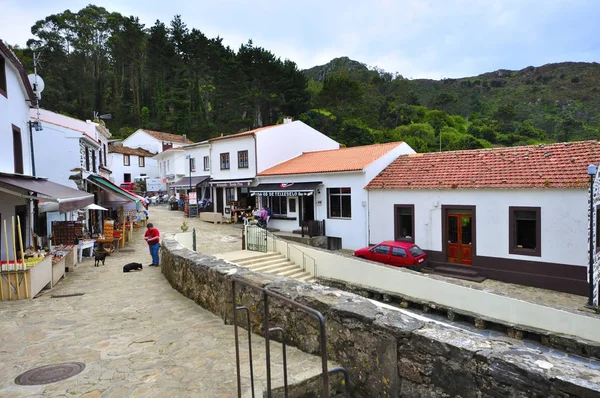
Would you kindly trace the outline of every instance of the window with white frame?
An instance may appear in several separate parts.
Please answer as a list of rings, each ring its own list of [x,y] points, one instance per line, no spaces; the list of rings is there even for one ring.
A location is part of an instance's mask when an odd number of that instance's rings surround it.
[[[270,197],[270,207],[273,215],[279,215],[286,216],[287,214],[287,196],[277,196],[273,197]]]
[[[351,219],[351,188],[327,188],[328,204],[328,218],[336,218]]]
[[[130,155],[123,155],[123,165],[126,166],[130,166]]]
[[[204,164],[204,171],[209,171],[210,169],[210,161],[209,156],[204,156],[203,160]]]
[[[138,166],[141,167],[145,167],[145,157],[143,156],[138,156]]]
[[[194,172],[196,171],[195,158],[190,158],[190,169],[193,173]]]

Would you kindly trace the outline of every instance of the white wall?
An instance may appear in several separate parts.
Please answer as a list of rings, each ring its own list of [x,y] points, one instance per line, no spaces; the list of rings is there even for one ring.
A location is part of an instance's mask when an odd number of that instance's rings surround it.
[[[80,148],[80,139],[82,133],[49,123],[41,122],[43,129],[42,131],[34,131],[34,146],[36,166],[36,173],[38,176],[47,177],[50,181],[76,189],[78,187],[73,180],[68,180],[71,174],[70,170],[81,167]]]
[[[581,189],[497,190],[371,190],[369,194],[370,210],[370,243],[377,243],[381,241],[394,239],[394,204],[415,204],[415,243],[427,250],[442,251],[442,205],[476,205],[476,255],[483,256],[584,266],[587,265],[587,223],[588,201],[586,191]],[[537,257],[509,254],[509,206],[541,207],[541,257]]]
[[[23,170],[24,174],[31,175],[31,156],[28,125],[29,115],[29,104],[26,100],[26,95],[24,91],[22,80],[10,61],[6,60],[6,70],[7,98],[0,94],[0,172],[14,173],[13,139],[12,126],[13,124],[21,129],[21,137],[23,152]]]
[[[139,147],[153,153],[158,153],[162,152],[162,142],[140,129],[131,134],[130,136],[123,140],[122,145],[128,147],[133,148],[137,148]]]
[[[195,171],[190,172],[192,176],[205,176],[210,174],[210,170],[205,171],[204,168],[204,157],[210,155],[209,146],[208,144],[200,146],[194,146],[190,148],[184,148],[184,152],[180,153],[183,155],[184,162],[184,166],[185,176],[189,175],[189,165],[190,163],[188,159],[185,159],[185,156],[188,155],[195,159]],[[236,154],[236,160],[237,158],[237,152]],[[210,162],[209,164],[209,169],[210,169]],[[236,165],[237,167],[237,160]]]
[[[299,175],[264,177],[260,177],[259,183],[272,183],[311,182],[322,181],[323,185],[318,187],[319,193],[314,197],[315,205],[315,220],[325,220],[326,236],[342,238],[342,247],[346,249],[356,249],[367,246],[367,191],[363,189],[368,182],[365,177],[365,173],[361,172],[339,173],[322,173],[306,175]],[[351,187],[351,219],[341,219],[327,218],[328,213],[327,188],[346,188]],[[281,220],[271,219],[268,226],[289,232],[299,228],[299,220]]]
[[[212,180],[253,179],[256,174],[254,137],[249,135],[236,138],[212,141],[210,151],[211,169],[210,173]],[[238,151],[243,151],[248,150],[248,168],[238,168]],[[221,170],[220,165],[220,153],[229,153],[230,159],[230,169],[226,170]]]
[[[256,133],[257,141],[258,171],[259,173],[280,163],[298,156],[303,152],[334,149],[340,148],[339,143],[300,121],[293,121],[295,122],[279,125]]]
[[[110,163],[109,167],[112,171],[111,177],[114,178],[114,183],[118,185],[124,182],[124,173],[129,173],[131,176],[131,180],[133,183],[134,178],[144,174],[150,178],[158,178],[159,174],[157,161],[152,156],[145,156],[145,167],[139,167],[139,160],[137,155],[129,155],[130,161],[130,165],[126,167],[123,163],[123,154],[113,152],[109,154]]]

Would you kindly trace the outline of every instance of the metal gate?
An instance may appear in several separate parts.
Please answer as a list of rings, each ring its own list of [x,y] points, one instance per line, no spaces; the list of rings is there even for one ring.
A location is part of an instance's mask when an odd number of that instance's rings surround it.
[[[341,373],[344,379],[345,398],[351,396],[348,370],[342,367],[328,368],[327,342],[325,320],[323,316],[319,311],[294,301],[274,292],[267,287],[265,288],[234,278],[232,284],[233,318],[236,354],[237,387],[238,397],[242,398],[242,385],[240,361],[240,345],[238,327],[238,311],[243,311],[246,316],[246,326],[247,330],[249,367],[252,398],[255,398],[255,386],[252,350],[252,325],[251,320],[260,312],[253,313],[249,307],[244,305],[238,305],[237,285],[260,292],[263,306],[263,325],[264,329],[266,370],[266,398],[272,398],[273,394],[271,382],[271,363],[270,346],[271,334],[277,333],[281,334],[283,354],[284,387],[284,397],[289,398],[288,374],[286,352],[286,331],[281,327],[272,327],[269,306],[271,300],[279,301],[278,305],[286,306],[292,311],[301,311],[315,318],[318,323],[321,364],[322,368],[321,375],[320,398],[330,398],[329,375]]]
[[[246,228],[247,245],[247,249],[252,251],[267,252],[267,230],[257,225],[247,225]]]

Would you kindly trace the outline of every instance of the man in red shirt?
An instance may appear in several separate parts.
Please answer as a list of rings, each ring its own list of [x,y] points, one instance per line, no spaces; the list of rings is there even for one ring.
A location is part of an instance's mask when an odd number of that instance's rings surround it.
[[[147,230],[144,237],[149,246],[150,253],[152,257],[152,264],[149,266],[159,266],[159,248],[160,234],[157,228],[154,228],[152,223],[147,223]]]

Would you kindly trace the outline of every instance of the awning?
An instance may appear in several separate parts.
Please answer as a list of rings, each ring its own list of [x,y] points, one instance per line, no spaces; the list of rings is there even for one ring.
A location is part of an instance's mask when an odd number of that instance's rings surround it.
[[[191,184],[190,181],[190,177],[184,177],[174,182],[169,185],[169,188],[181,189],[188,188],[191,186],[194,187],[197,185],[202,183],[210,178],[210,176],[192,176],[191,179]]]
[[[89,175],[87,178],[88,181],[93,184],[106,191],[115,195],[120,198],[119,202],[134,202],[138,210],[142,210],[142,200],[138,197],[133,194],[126,191],[117,186],[110,181],[100,176],[94,175]]]
[[[44,178],[13,174],[0,173],[0,191],[13,195],[28,198],[58,203],[58,209],[61,213],[65,213],[77,210],[86,206],[94,202],[94,197],[92,194],[52,182]],[[34,192],[39,195],[36,197],[31,197],[28,192]]]
[[[270,183],[260,184],[255,187],[251,187],[250,191],[252,195],[269,196],[308,196],[313,195],[315,190],[318,185],[322,184],[322,182],[304,182],[300,183]]]
[[[210,185],[216,187],[220,188],[231,187],[246,187],[250,186],[253,180],[254,179],[245,179],[243,180],[214,180],[210,182]]]

